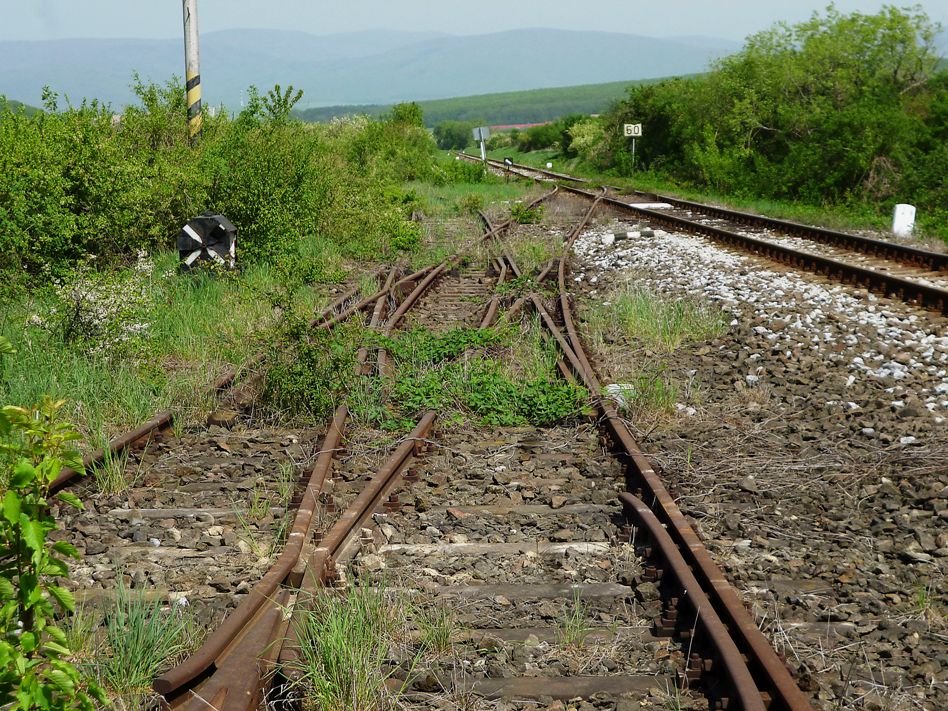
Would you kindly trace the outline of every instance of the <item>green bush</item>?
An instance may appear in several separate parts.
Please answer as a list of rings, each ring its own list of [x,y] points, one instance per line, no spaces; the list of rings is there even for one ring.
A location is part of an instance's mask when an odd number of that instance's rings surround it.
[[[511,208],[511,215],[514,221],[520,224],[539,224],[542,220],[544,212],[543,204],[532,207],[523,203],[516,203]]]
[[[602,120],[605,127],[643,122],[648,139],[638,142],[638,168],[666,173],[679,181],[741,196],[797,200],[816,205],[864,203],[888,214],[896,202],[916,203],[935,229],[947,236],[944,205],[948,204],[948,184],[943,167],[948,156],[948,72],[939,69],[934,40],[938,28],[917,8],[900,9],[888,5],[875,15],[859,13],[843,14],[832,7],[795,26],[781,24],[749,38],[743,50],[722,60],[706,75],[636,87]],[[631,175],[630,143],[617,132],[607,132],[606,142],[595,147],[596,157],[589,156],[590,148],[576,146],[591,162],[610,165],[618,174]]]
[[[205,116],[203,140],[195,147],[188,145],[183,94],[177,81],[160,86],[135,80],[137,102],[116,119],[109,109],[93,101],[60,111],[55,96],[47,92],[46,109],[31,116],[0,104],[0,272],[21,287],[49,273],[61,276],[92,254],[102,265],[132,259],[138,251],[172,247],[177,233],[188,219],[209,209],[227,215],[238,228],[238,263],[276,262],[293,253],[303,239],[320,239],[339,245],[346,254],[383,256],[409,243],[411,228],[393,228],[387,210],[386,186],[432,177],[435,146],[415,105],[399,106],[386,120],[338,122],[330,126],[310,126],[291,119],[290,111],[300,92],[276,87],[263,98],[251,87],[249,104],[236,118]]]
[[[49,500],[54,497],[59,505],[82,509],[82,504],[74,494],[64,491],[50,498],[49,487],[66,465],[81,472],[81,458],[71,445],[81,437],[59,418],[59,412],[63,404],[46,399],[38,408],[28,409],[7,406],[0,410],[0,483],[4,492],[0,521],[0,705],[20,711],[74,709],[93,711],[96,702],[105,703],[105,696],[97,686],[86,682],[70,659],[71,655],[66,634],[58,625],[56,618],[70,615],[76,610],[73,595],[56,580],[68,577],[67,559],[80,557],[75,548],[65,541],[49,541],[49,534],[57,528]]]

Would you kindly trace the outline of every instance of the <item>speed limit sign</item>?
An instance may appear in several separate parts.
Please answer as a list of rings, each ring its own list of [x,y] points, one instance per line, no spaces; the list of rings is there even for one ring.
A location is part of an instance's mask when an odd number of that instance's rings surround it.
[[[624,124],[624,135],[627,137],[642,137],[642,123],[637,124]]]

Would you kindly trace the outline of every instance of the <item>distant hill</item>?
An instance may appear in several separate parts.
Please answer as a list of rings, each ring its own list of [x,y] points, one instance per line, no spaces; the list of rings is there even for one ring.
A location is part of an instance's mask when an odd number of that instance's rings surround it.
[[[22,110],[27,116],[32,115],[39,111],[39,108],[26,104],[16,100],[10,99],[4,96],[0,95],[0,108],[5,106],[15,112]]]
[[[655,78],[703,71],[711,59],[725,55],[736,45],[720,39],[695,37],[660,39],[618,33],[531,29],[472,36],[453,36],[434,33],[370,32],[317,36],[301,32],[242,30],[208,33],[202,37],[201,53],[205,100],[211,104],[239,108],[243,91],[252,83],[264,90],[276,83],[304,88],[303,108],[345,104],[386,104],[408,100],[427,100],[491,93]],[[145,78],[161,82],[183,73],[182,40],[98,39],[0,42],[0,92],[37,104],[45,84],[77,104],[84,98],[97,98],[118,107],[135,100],[129,87],[133,71]]]
[[[657,80],[619,81],[618,82],[489,94],[418,102],[423,110],[426,125],[432,127],[446,120],[482,121],[490,125],[545,122],[572,113],[591,114],[605,112],[613,102],[623,98],[630,85]],[[355,114],[380,115],[390,111],[392,104],[374,104],[370,105],[348,105],[313,108],[297,112],[302,121],[325,122],[337,117]]]

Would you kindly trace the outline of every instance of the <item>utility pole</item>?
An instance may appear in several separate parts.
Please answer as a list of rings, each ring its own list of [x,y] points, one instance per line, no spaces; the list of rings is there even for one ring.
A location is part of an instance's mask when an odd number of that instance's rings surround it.
[[[192,145],[200,138],[202,127],[202,113],[198,22],[197,15],[197,0],[182,0],[183,10],[186,69],[185,75],[188,130],[189,139]]]

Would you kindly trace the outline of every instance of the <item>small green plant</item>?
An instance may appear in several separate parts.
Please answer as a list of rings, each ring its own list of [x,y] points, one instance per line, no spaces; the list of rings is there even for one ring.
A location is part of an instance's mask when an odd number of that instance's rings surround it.
[[[574,592],[571,604],[563,607],[563,615],[557,623],[557,637],[560,643],[568,647],[584,647],[586,637],[590,634],[591,630],[588,624],[589,607],[579,598],[578,592]]]
[[[126,449],[116,454],[106,449],[106,453],[101,463],[93,465],[91,469],[99,492],[105,494],[116,494],[124,492],[134,483],[128,473],[128,459],[129,455]]]
[[[719,336],[726,332],[726,322],[720,309],[693,299],[672,299],[633,285],[626,285],[610,296],[608,306],[598,306],[591,317],[594,327],[622,336],[633,339],[642,344],[665,353],[670,353],[686,343],[703,341]]]
[[[523,203],[516,203],[511,208],[511,216],[513,220],[519,224],[539,224],[542,220],[544,212],[543,204],[532,207]]]
[[[78,709],[93,711],[94,701],[105,702],[105,696],[98,686],[83,679],[74,663],[66,634],[58,624],[57,617],[70,615],[76,610],[73,594],[56,582],[68,576],[67,558],[78,558],[78,551],[66,541],[49,542],[48,536],[57,526],[50,509],[49,488],[65,465],[82,472],[81,458],[71,445],[80,438],[71,426],[61,421],[59,413],[65,403],[46,398],[37,408],[27,409],[8,406],[0,409],[0,473],[4,492],[0,522],[0,706],[25,711],[35,709]],[[60,505],[81,509],[81,501],[71,492],[60,492],[54,497]]]
[[[664,365],[659,366],[647,365],[635,374],[634,381],[628,384],[612,395],[618,402],[620,409],[629,412],[643,409],[654,412],[670,412],[674,407],[677,401],[679,392],[673,378]]]
[[[458,202],[458,212],[465,214],[475,214],[484,209],[484,200],[482,195],[472,192],[464,195]]]
[[[453,634],[456,626],[454,613],[451,609],[443,605],[438,604],[418,609],[415,621],[420,633],[420,643],[423,649],[438,653],[442,653],[451,648]]]
[[[395,221],[390,229],[390,244],[393,249],[397,251],[410,251],[416,248],[420,241],[421,237],[421,227],[416,223],[400,219]]]
[[[555,287],[538,282],[530,275],[525,274],[506,281],[498,286],[496,290],[498,294],[519,297],[534,293],[541,296],[548,296],[555,293]]]
[[[324,329],[311,330],[306,320],[290,314],[275,345],[265,383],[264,399],[271,407],[292,416],[300,416],[320,421],[332,413],[356,379],[354,372],[356,360],[355,355],[362,328],[341,325],[331,331]]]
[[[105,613],[105,634],[108,653],[100,656],[95,666],[97,674],[110,691],[133,708],[141,707],[151,694],[151,684],[154,678],[190,649],[190,621],[184,609],[178,607],[165,611],[160,600],[148,601],[142,593],[128,590],[120,576],[114,603]]]
[[[311,600],[295,631],[300,645],[300,660],[294,664],[293,671],[306,708],[313,708],[322,711],[379,711],[393,707],[403,688],[391,688],[386,684],[392,677],[393,668],[390,662],[401,642],[406,638],[407,616],[405,606],[388,596],[382,587],[362,581],[340,593],[327,590],[319,593]]]

